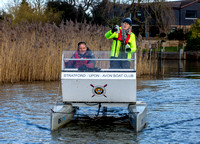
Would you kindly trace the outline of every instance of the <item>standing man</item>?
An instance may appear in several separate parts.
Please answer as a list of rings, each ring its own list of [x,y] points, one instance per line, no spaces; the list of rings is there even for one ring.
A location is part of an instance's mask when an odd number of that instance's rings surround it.
[[[117,25],[114,26],[112,30],[108,31],[105,35],[106,38],[109,39],[113,39],[112,47],[110,57],[112,59],[131,59],[131,53],[136,52],[136,41],[135,34],[131,31],[132,21],[130,18],[127,18],[123,20],[122,27],[120,27]],[[110,62],[110,68],[115,68],[119,69],[120,68],[125,69],[129,69],[130,67],[130,61],[128,60],[124,61],[112,60]]]

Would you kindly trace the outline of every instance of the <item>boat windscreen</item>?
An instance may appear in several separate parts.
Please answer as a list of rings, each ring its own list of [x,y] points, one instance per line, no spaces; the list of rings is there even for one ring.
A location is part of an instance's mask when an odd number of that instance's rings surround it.
[[[129,54],[127,53],[118,53],[117,56],[110,56],[110,51],[95,51],[82,54],[77,51],[63,51],[62,58],[62,71],[84,71],[88,72],[92,71],[92,72],[111,71],[136,71],[136,53]]]

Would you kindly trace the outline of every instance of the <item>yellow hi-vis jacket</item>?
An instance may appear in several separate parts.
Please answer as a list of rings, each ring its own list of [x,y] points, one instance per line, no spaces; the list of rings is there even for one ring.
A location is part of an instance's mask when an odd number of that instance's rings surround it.
[[[111,52],[110,56],[113,57],[119,58],[118,57],[120,52],[121,42],[122,41],[118,40],[119,34],[115,32],[113,34],[111,29],[110,31],[108,31],[105,35],[106,38],[109,39],[113,39],[112,48],[111,47]],[[136,41],[135,34],[131,32],[129,41],[128,42],[129,48],[130,46],[131,51],[127,53],[127,59],[131,59],[131,53],[136,52]],[[121,27],[120,28],[121,30]]]

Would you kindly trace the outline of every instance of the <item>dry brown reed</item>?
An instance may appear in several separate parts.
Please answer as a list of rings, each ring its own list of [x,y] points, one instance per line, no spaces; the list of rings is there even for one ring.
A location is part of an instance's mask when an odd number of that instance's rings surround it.
[[[88,24],[74,23],[68,20],[65,25],[61,23],[60,27],[55,26],[57,25],[47,23],[43,25],[42,24],[30,23],[25,22],[17,25],[12,25],[9,20],[5,20],[0,23],[0,82],[3,83],[11,82],[12,83],[22,81],[45,81],[60,80],[61,64],[61,54],[63,50],[73,50],[73,51],[77,49],[77,43],[80,41],[86,41],[88,46],[93,50],[97,50],[104,51],[110,50],[111,46],[112,40],[107,40],[104,36],[109,29],[106,27]],[[156,71],[155,64],[151,67],[149,66],[150,64],[149,58],[146,56],[143,57],[141,52],[139,50],[137,56],[138,63],[137,66],[138,76],[145,74],[155,73],[153,72]]]
[[[137,51],[137,77],[142,77],[140,76],[146,75],[153,76],[157,74],[158,70],[158,61],[156,53],[146,52],[144,54],[141,48],[138,48]]]

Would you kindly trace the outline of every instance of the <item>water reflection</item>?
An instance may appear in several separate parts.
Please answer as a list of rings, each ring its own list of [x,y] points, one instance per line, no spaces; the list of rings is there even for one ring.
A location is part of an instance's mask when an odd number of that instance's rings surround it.
[[[170,77],[174,76],[176,77],[178,76],[183,77],[181,76],[186,77],[191,77],[191,79],[194,75],[195,78],[199,78],[200,72],[199,74],[200,70],[200,62],[196,61],[195,62],[191,61],[181,60],[166,60],[158,62],[160,63],[159,67],[160,71],[162,71],[164,77],[167,77],[169,75]]]
[[[54,132],[50,132],[50,110],[56,102],[61,99],[60,82],[40,82],[26,83],[8,84],[0,85],[0,143],[65,143],[199,143],[200,141],[200,113],[199,109],[200,105],[200,93],[199,89],[200,85],[200,68],[198,62],[181,61],[181,68],[180,65],[180,61],[163,61],[162,66],[165,75],[152,79],[138,79],[138,84],[137,99],[147,102],[148,108],[148,121],[147,125],[143,131],[137,134],[133,132],[133,130],[126,118],[126,108],[118,108],[109,110],[117,115],[125,116],[123,120],[115,121],[105,119],[97,120],[75,120],[65,127]],[[97,110],[85,109],[81,111],[92,112],[96,115]]]

